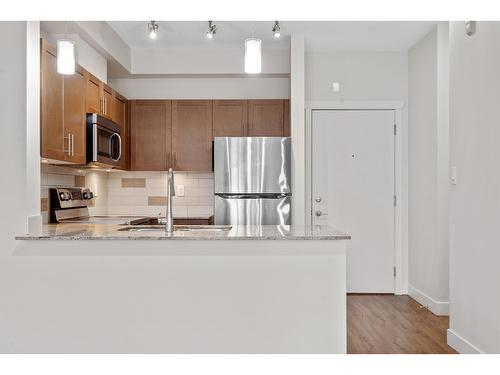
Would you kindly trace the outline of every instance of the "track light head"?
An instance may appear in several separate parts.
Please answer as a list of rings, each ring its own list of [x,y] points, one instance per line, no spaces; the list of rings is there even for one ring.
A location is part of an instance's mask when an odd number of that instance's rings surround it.
[[[155,21],[150,21],[148,24],[148,34],[151,39],[157,39],[158,33],[159,24]]]
[[[280,22],[276,21],[275,22],[272,29],[273,35],[274,38],[276,39],[280,38],[281,35],[279,23]]]
[[[217,30],[217,26],[212,22],[214,21],[208,21],[208,29],[206,33],[206,37],[211,40],[212,40],[216,37],[215,36]]]

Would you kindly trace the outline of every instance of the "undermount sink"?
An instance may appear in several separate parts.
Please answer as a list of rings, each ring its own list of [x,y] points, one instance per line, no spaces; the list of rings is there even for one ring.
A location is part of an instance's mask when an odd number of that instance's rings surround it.
[[[225,225],[174,225],[174,232],[179,231],[214,232],[220,232],[229,231],[233,226]],[[119,231],[147,232],[148,231],[165,231],[165,225],[153,225],[149,226],[141,225],[139,226],[129,226],[119,229]]]

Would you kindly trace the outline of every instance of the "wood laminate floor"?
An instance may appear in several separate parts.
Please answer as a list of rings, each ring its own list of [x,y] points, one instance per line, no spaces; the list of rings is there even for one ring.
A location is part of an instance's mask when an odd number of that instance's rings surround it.
[[[354,354],[422,354],[426,353],[439,354],[449,354],[456,353],[451,347],[446,344],[446,332],[449,322],[448,317],[435,315],[407,296],[381,295],[372,295],[347,295],[347,341],[348,345],[347,352]]]

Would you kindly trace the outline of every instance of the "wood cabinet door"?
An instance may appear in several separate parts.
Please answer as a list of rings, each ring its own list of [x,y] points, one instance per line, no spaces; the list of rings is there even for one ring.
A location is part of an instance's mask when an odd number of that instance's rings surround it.
[[[88,73],[88,78],[86,82],[86,113],[96,113],[101,114],[102,110],[102,101],[101,96],[100,81],[94,76]]]
[[[56,48],[47,43],[42,38],[41,43],[41,104],[41,120],[41,157],[62,161],[64,158],[64,151],[68,146],[68,142],[65,142],[63,124],[63,112],[62,108],[63,98],[63,76],[57,73]]]
[[[70,151],[65,155],[65,160],[80,164],[86,164],[86,127],[85,104],[85,91],[86,79],[84,70],[78,65],[74,74],[64,76],[64,137],[70,139]]]
[[[249,106],[248,113],[249,117],[248,132],[248,136],[277,136],[282,137],[284,133],[284,102],[281,98],[280,100],[249,100]]]
[[[212,171],[212,142],[213,138],[212,117],[212,100],[174,100],[172,103],[172,141],[173,163],[173,169],[179,171]]]
[[[291,100],[288,99],[284,100],[284,134],[282,134],[286,137],[290,137],[291,136],[291,132],[290,113],[290,101]]]
[[[171,102],[167,100],[132,100],[131,105],[130,144],[130,169],[137,171],[165,171],[170,167],[171,143]]]
[[[122,169],[128,169],[129,165],[128,164],[129,157],[128,148],[128,134],[127,109],[127,100],[122,96],[119,93],[115,92],[113,96],[113,121],[119,125],[120,129],[120,134],[122,142],[121,152],[120,167]]]
[[[103,110],[102,115],[107,118],[112,119],[113,119],[113,91],[110,87],[105,84],[101,83],[102,90]]]
[[[238,137],[245,136],[248,119],[248,100],[213,100],[213,133],[214,137]]]

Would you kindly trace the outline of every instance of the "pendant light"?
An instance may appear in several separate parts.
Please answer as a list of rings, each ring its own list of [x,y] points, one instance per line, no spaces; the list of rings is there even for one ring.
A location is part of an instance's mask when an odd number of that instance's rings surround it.
[[[262,43],[261,39],[253,37],[253,26],[252,29],[252,38],[245,39],[245,56],[244,65],[245,73],[254,74],[261,73],[261,47]]]
[[[67,22],[65,25],[65,39],[57,39],[57,73],[65,75],[70,75],[75,74],[75,45],[73,41],[67,38]]]

